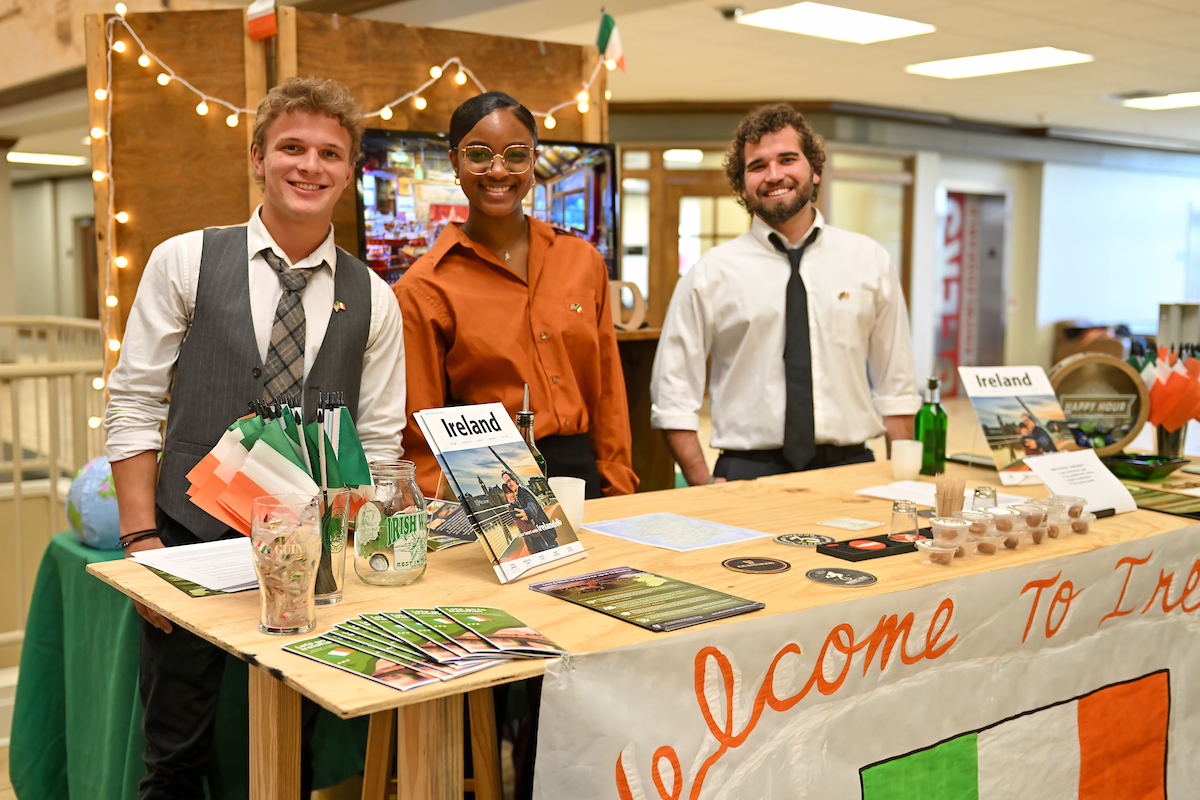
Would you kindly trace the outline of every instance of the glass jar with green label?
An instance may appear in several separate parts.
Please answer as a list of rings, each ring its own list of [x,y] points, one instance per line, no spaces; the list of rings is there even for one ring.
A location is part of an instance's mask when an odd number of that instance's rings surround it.
[[[375,486],[373,499],[362,506],[355,518],[354,566],[359,577],[368,584],[396,586],[409,584],[421,577],[426,567],[428,519],[426,502],[415,480],[415,465],[409,461],[371,462],[370,471]]]

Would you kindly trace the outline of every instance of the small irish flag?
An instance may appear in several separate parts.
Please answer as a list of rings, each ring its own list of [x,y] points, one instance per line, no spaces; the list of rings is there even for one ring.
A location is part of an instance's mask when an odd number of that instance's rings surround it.
[[[250,38],[254,40],[261,40],[278,33],[275,0],[255,0],[247,7],[247,31]]]
[[[992,800],[996,798],[1037,798],[1041,800],[1164,800],[1169,698],[1168,673],[1163,670],[1126,683],[1108,686],[1080,698],[1033,711],[975,732],[966,733],[936,745],[861,769],[862,800]]]
[[[609,13],[602,13],[597,41],[597,46],[609,69],[618,68],[625,73],[624,56],[620,38],[614,18]]]

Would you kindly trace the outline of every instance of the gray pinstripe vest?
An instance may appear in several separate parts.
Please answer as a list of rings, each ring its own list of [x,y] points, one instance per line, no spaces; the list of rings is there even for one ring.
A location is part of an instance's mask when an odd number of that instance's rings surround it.
[[[249,402],[263,397],[262,366],[252,322],[247,264],[247,235],[245,226],[205,230],[194,315],[177,360],[156,497],[159,508],[205,542],[217,539],[227,532],[229,527],[193,505],[187,497],[187,473],[209,452],[232,422],[247,413]],[[304,384],[303,401],[306,423],[314,418],[317,392],[343,391],[352,417],[357,417],[361,375],[371,315],[370,268],[339,248],[335,276],[335,298],[345,309],[332,314],[317,357]]]

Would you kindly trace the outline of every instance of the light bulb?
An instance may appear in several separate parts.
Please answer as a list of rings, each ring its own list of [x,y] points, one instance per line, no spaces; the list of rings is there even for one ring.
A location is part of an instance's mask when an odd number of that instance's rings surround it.
[[[436,65],[430,68],[430,75],[435,79],[440,78],[443,73],[441,67]]]
[[[106,176],[102,170],[97,169],[93,171],[92,176],[93,181],[98,182],[103,181]]]
[[[119,2],[115,4],[114,9],[116,13],[124,18],[127,12],[127,7],[125,3]]]
[[[130,217],[128,213],[129,212],[121,211],[117,213],[116,212],[115,217],[116,221],[123,224],[128,222]]]
[[[467,76],[465,71],[460,70],[456,75],[454,79],[457,85],[461,85],[465,84],[467,80]]]
[[[587,103],[589,99],[588,92],[585,90],[578,93],[575,98],[578,102],[583,103]]]
[[[239,117],[237,113],[231,113],[226,117],[225,121],[228,126],[232,128],[237,127],[239,123]]]
[[[97,140],[102,138],[105,134],[104,130],[98,126],[91,128],[90,135],[92,139]]]
[[[97,377],[92,380],[92,385],[94,389],[99,390],[103,389],[105,385],[105,380],[101,377]]]
[[[616,61],[611,59],[607,59],[603,62],[607,70],[611,71],[616,69],[617,65]]]
[[[104,101],[107,97],[108,93],[106,89],[100,88],[94,91],[94,97],[99,101]]]
[[[581,102],[576,105],[580,113],[587,113],[589,109],[589,104],[586,102]]]
[[[114,263],[116,267],[122,269],[128,266],[128,259],[123,256],[118,256],[114,258]]]
[[[416,109],[420,110],[424,110],[427,106],[427,102],[422,96],[417,96],[414,100],[414,105]]]
[[[139,66],[145,68],[150,66],[151,60],[148,55],[144,53],[138,57],[138,62]]]
[[[553,129],[556,125],[556,121],[554,117],[548,115],[545,120],[545,127],[548,129]]]
[[[115,339],[110,339],[108,342],[108,350],[115,352],[120,350],[121,344],[119,340]]]
[[[117,40],[113,43],[112,48],[116,53],[124,53],[126,49],[126,43],[122,40]]]
[[[209,110],[207,103],[203,99],[196,107],[196,111],[199,115],[203,116],[207,114]]]
[[[120,300],[114,295],[108,295],[105,302],[107,307],[112,308],[117,306]]]
[[[611,90],[606,89],[605,92],[605,99],[607,100],[611,100]]]
[[[379,116],[384,120],[390,120],[393,116],[393,112],[391,107],[386,106],[379,112]]]
[[[93,416],[88,418],[88,426],[93,429],[95,429],[99,427],[101,423],[100,417]]]
[[[164,86],[168,85],[171,80],[171,76],[166,73],[160,73],[157,77],[157,81],[159,85]]]

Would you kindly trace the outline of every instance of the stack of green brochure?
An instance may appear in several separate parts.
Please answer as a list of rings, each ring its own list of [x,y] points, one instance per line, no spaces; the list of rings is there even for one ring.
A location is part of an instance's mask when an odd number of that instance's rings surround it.
[[[499,608],[445,606],[435,608],[404,609],[394,612],[364,614],[340,624],[320,636],[284,645],[285,650],[368,678],[401,690],[405,690],[471,673],[516,658],[554,658],[567,652],[546,637]]]

